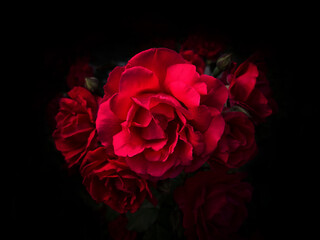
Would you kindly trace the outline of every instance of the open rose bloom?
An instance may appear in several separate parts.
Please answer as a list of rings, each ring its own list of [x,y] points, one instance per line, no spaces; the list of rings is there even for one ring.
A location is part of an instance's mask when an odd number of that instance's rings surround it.
[[[247,215],[247,210],[245,204],[250,201],[252,188],[250,184],[240,181],[242,177],[241,174],[228,174],[218,171],[202,171],[192,177],[188,178],[183,187],[178,187],[176,190],[174,195],[175,199],[183,213],[183,225],[185,229],[185,233],[188,239],[210,240],[213,239],[231,239],[230,235],[237,231],[240,226]]]
[[[143,177],[157,180],[176,177],[183,170],[187,172],[194,171],[203,165],[215,148],[224,130],[225,123],[220,113],[228,97],[227,88],[217,79],[210,76],[198,74],[194,65],[188,63],[177,53],[168,49],[151,49],[142,52],[131,58],[126,66],[115,68],[110,74],[105,89],[105,95],[99,108],[96,123],[98,137],[102,145],[113,150],[116,155],[124,158],[129,167],[135,172]]]
[[[143,51],[132,57],[125,66],[117,66],[109,73],[107,81],[103,88],[103,96],[97,97],[93,89],[87,89],[85,85],[77,85],[70,90],[66,96],[60,99],[60,107],[55,119],[56,127],[53,136],[57,149],[62,152],[68,167],[78,167],[83,178],[83,183],[93,199],[106,204],[118,213],[127,214],[128,220],[123,214],[119,218],[128,224],[127,235],[136,238],[136,231],[152,230],[159,229],[150,225],[156,221],[158,215],[149,216],[148,213],[156,214],[163,202],[156,206],[162,191],[158,184],[177,178],[184,179],[175,193],[173,188],[166,192],[173,195],[172,200],[183,216],[183,225],[187,239],[225,239],[229,230],[233,233],[239,228],[247,213],[245,205],[250,199],[252,189],[249,183],[241,183],[238,175],[228,175],[228,170],[241,167],[256,155],[258,147],[255,140],[255,126],[265,120],[273,111],[275,104],[271,97],[271,92],[265,76],[253,62],[247,61],[237,67],[237,63],[223,62],[223,69],[218,69],[218,75],[213,76],[202,74],[205,62],[201,58],[202,51],[188,47],[186,51],[194,51],[201,65],[196,66],[193,58],[187,57],[185,51],[178,52],[165,48],[154,48]],[[206,59],[216,59],[221,47],[215,49],[212,45]],[[81,70],[82,78],[93,77],[92,71],[86,72]],[[146,199],[150,201],[153,207],[144,204]],[[143,213],[148,220],[141,221]],[[71,72],[76,75],[74,67]]]

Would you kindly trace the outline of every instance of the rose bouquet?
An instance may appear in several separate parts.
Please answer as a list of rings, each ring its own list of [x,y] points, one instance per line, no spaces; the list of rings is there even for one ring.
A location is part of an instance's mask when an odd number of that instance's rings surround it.
[[[252,57],[238,65],[233,61],[230,53],[224,52],[222,44],[200,40],[193,36],[182,44],[178,52],[167,48],[151,48],[138,53],[123,65],[115,67],[108,75],[106,83],[100,89],[101,81],[94,76],[94,68],[89,64],[88,59],[80,60],[71,68],[67,80],[70,91],[64,96],[59,98],[59,110],[55,117],[56,125],[53,136],[56,147],[62,154],[68,166],[79,170],[83,179],[83,184],[92,198],[98,202],[106,204],[113,212],[113,218],[109,225],[109,235],[115,239],[229,239],[234,237],[247,215],[246,204],[250,201],[252,190],[251,184],[243,181],[245,174],[236,170],[252,159],[258,151],[255,139],[255,126],[265,120],[276,109],[263,68]]]

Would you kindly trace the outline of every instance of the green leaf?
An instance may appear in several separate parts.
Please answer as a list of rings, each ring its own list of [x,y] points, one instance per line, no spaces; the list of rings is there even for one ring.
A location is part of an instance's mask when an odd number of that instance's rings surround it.
[[[146,231],[156,220],[158,216],[159,212],[159,208],[154,206],[147,201],[145,201],[143,205],[134,213],[127,213],[128,222],[127,227],[127,229],[131,231],[142,232]]]

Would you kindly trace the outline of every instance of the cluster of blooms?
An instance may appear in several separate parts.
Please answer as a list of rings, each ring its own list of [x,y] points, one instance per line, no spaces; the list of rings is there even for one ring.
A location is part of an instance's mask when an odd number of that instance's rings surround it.
[[[86,61],[80,61],[71,68],[68,78],[68,86],[72,89],[59,102],[60,107],[56,117],[56,128],[53,135],[56,147],[63,155],[69,167],[77,166],[83,178],[83,183],[94,200],[105,203],[120,214],[136,212],[146,199],[157,205],[157,200],[151,190],[157,187],[157,183],[167,179],[174,179],[183,173],[186,177],[183,184],[174,189],[173,198],[182,212],[184,233],[190,239],[223,239],[238,230],[247,214],[246,203],[250,201],[252,189],[249,183],[242,182],[243,176],[239,173],[229,173],[228,169],[241,167],[255,156],[257,149],[255,134],[255,126],[263,121],[272,113],[274,106],[268,82],[262,69],[251,58],[239,65],[232,61],[231,54],[222,54],[223,46],[211,42],[201,43],[196,39],[191,38],[182,45],[179,53],[167,48],[154,48],[143,51],[132,57],[125,66],[117,66],[110,72],[106,83],[103,88],[104,96],[97,96],[94,92],[97,85],[93,69]],[[215,63],[213,73],[207,75],[208,62]],[[204,164],[208,166],[205,170],[201,170]],[[133,238],[137,235],[130,233]]]

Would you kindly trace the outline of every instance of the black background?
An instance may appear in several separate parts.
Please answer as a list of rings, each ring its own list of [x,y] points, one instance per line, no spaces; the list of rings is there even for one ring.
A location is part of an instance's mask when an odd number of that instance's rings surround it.
[[[46,17],[44,13],[38,18],[19,31],[16,40],[23,39],[23,58],[14,66],[25,65],[27,69],[24,78],[18,81],[20,91],[16,91],[14,112],[18,115],[17,134],[13,134],[14,147],[12,153],[16,160],[12,162],[9,181],[10,230],[13,237],[23,236],[39,237],[43,239],[106,239],[106,226],[99,212],[92,208],[92,202],[88,202],[78,194],[84,190],[80,179],[76,174],[72,174],[64,168],[62,157],[55,149],[50,137],[51,131],[48,126],[46,107],[50,100],[58,93],[66,90],[64,79],[73,60],[79,56],[98,52],[107,59],[128,58],[149,46],[154,37],[180,39],[192,33],[204,33],[224,39],[238,56],[244,59],[257,50],[262,50],[266,55],[269,80],[279,107],[279,112],[272,116],[257,129],[259,154],[255,160],[248,165],[249,179],[256,189],[252,203],[249,207],[249,217],[244,230],[252,234],[258,232],[266,239],[277,239],[300,235],[304,237],[311,232],[311,217],[314,212],[312,201],[314,193],[318,190],[314,187],[315,177],[311,172],[315,169],[317,157],[313,155],[317,146],[316,134],[318,113],[315,78],[307,77],[312,61],[306,53],[312,51],[314,46],[309,35],[310,29],[295,14],[283,16],[282,11],[263,13],[256,11],[254,15],[246,13],[233,18],[231,13],[221,16],[201,14],[195,15],[186,14],[179,18],[161,13],[138,14],[134,16],[126,14],[96,19],[94,15],[73,17],[67,21],[58,14],[53,14]]]

